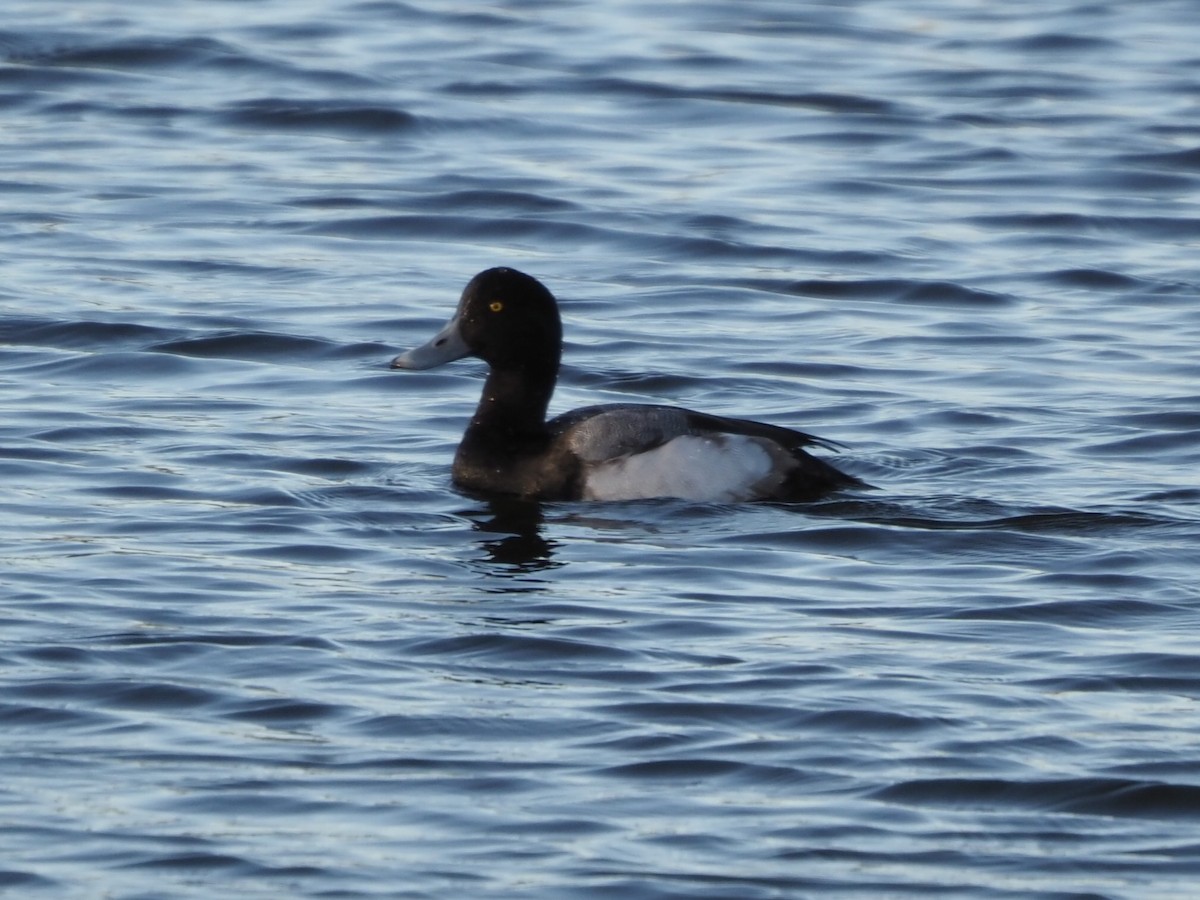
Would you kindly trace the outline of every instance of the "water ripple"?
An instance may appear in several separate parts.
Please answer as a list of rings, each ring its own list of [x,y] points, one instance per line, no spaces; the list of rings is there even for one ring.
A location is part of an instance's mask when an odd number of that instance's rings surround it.
[[[15,1],[0,36],[0,112],[13,153],[0,178],[4,314],[0,314],[0,676],[1,890],[71,896],[352,895],[562,897],[1188,897],[1200,872],[1197,842],[1197,410],[1195,30],[1186,3],[1030,5],[608,2],[590,6],[519,2],[484,8],[369,0],[323,10],[311,4],[120,5]],[[387,360],[438,330],[473,271],[503,263],[531,271],[561,297],[567,343],[554,411],[606,401],[669,403],[811,430],[839,444],[838,463],[875,486],[813,504],[533,503],[456,493],[448,469],[483,383],[480,363],[398,375]]]

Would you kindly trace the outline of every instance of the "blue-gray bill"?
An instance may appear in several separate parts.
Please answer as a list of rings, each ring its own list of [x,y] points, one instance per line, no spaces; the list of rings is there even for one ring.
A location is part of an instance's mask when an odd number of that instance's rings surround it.
[[[468,356],[471,352],[461,333],[457,314],[442,330],[429,341],[398,356],[392,360],[390,367],[396,369],[420,370],[433,368]]]

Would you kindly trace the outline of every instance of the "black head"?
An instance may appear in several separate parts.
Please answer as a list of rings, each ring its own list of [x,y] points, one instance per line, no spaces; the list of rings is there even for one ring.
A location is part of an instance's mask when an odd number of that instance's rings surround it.
[[[464,289],[456,315],[461,333],[472,354],[496,367],[529,362],[533,356],[543,360],[552,359],[555,370],[560,359],[562,334],[560,317],[556,301],[550,291],[535,278],[511,268],[492,268],[477,274]]]
[[[555,299],[548,289],[533,277],[513,269],[500,267],[484,270],[470,280],[463,292],[454,316],[441,332],[426,344],[396,358],[391,365],[395,368],[426,369],[469,355],[483,359],[495,369],[551,369],[556,373],[561,353],[561,321]]]

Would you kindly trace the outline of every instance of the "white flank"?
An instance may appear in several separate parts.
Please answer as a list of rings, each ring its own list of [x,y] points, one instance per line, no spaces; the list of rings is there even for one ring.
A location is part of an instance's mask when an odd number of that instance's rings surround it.
[[[685,436],[675,438],[652,450],[590,465],[585,476],[584,498],[592,500],[621,500],[665,497],[716,502],[735,502],[756,498],[763,482],[778,483],[783,473],[774,471],[778,460],[764,445],[764,439],[740,435]]]

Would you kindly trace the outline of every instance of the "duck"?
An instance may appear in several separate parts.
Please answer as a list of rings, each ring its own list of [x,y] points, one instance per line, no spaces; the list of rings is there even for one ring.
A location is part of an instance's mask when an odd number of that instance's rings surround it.
[[[562,325],[557,299],[537,278],[511,268],[500,267],[483,270],[469,281],[449,322],[428,342],[392,359],[392,370],[425,370],[468,357],[480,358],[489,368],[477,408],[455,453],[451,479],[460,490],[483,495],[510,495],[533,500],[606,501],[664,498],[721,503],[767,500],[815,500],[838,490],[865,486],[863,482],[806,451],[807,446],[837,449],[833,442],[789,428],[746,419],[726,417],[668,405],[617,403],[588,406],[547,419],[547,412],[558,378],[562,352]]]

